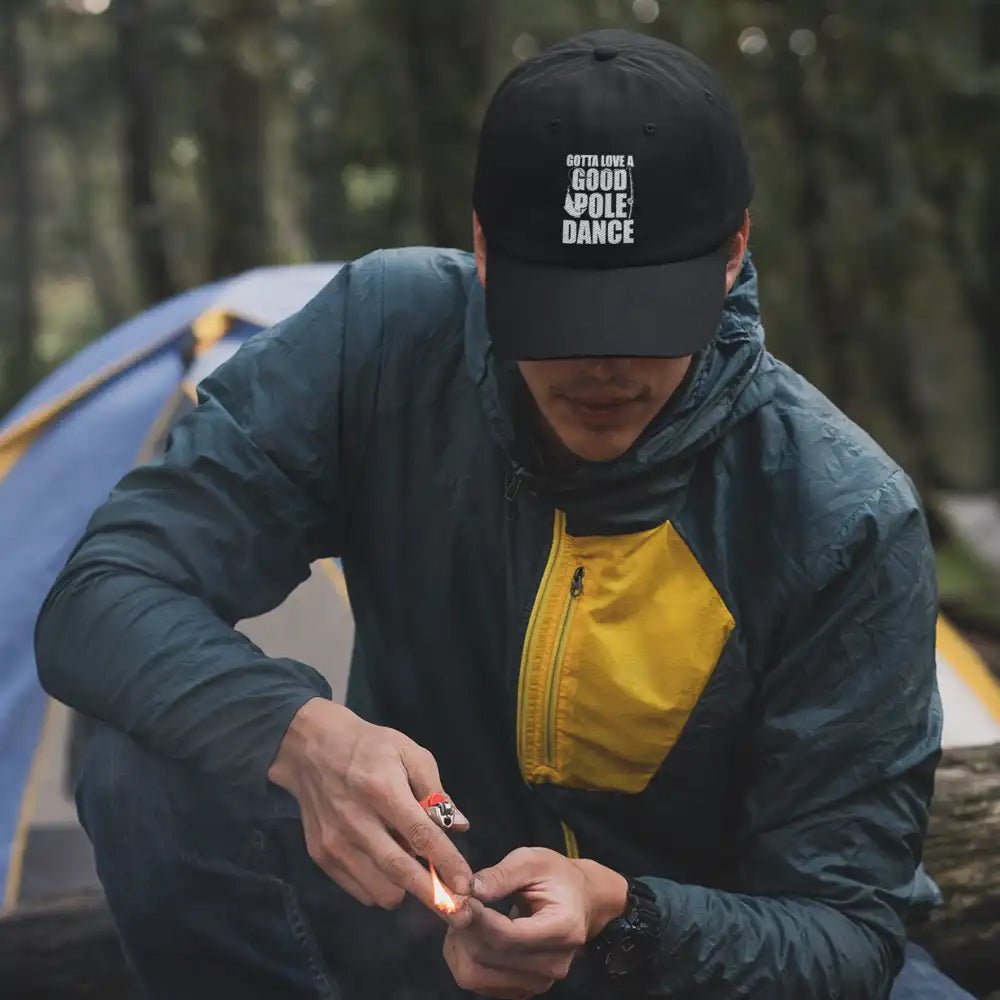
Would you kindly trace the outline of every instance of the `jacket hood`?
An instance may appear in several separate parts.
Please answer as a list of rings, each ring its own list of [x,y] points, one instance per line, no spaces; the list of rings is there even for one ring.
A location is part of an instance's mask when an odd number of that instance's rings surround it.
[[[624,454],[606,463],[580,459],[559,471],[546,466],[541,449],[528,389],[515,363],[496,360],[486,324],[484,292],[473,269],[470,282],[465,324],[465,360],[493,434],[511,463],[513,476],[530,491],[547,496],[566,513],[574,534],[606,534],[650,528],[675,514],[695,456],[713,443],[729,429],[772,397],[771,379],[764,377],[773,365],[764,347],[764,334],[760,319],[756,271],[748,252],[739,276],[727,298],[716,337],[695,357],[685,381]]]

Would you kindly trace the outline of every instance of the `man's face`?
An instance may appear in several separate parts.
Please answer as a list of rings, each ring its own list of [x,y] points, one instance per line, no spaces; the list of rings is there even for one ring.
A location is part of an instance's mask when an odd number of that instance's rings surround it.
[[[535,402],[543,432],[554,447],[590,461],[610,461],[625,453],[682,382],[691,362],[691,355],[677,358],[650,358],[624,357],[559,360],[521,361],[517,364]],[[735,235],[725,279],[725,290],[727,294],[736,281],[742,265],[749,232],[749,212],[745,212],[742,228]],[[473,211],[473,232],[476,264],[480,282],[485,286],[487,278],[487,248],[485,236],[477,215]]]
[[[518,366],[536,404],[543,428],[552,444],[563,447],[576,456],[589,461],[611,461],[627,451],[681,383],[690,364],[690,356],[678,358],[653,358],[619,357],[560,360],[518,361]]]

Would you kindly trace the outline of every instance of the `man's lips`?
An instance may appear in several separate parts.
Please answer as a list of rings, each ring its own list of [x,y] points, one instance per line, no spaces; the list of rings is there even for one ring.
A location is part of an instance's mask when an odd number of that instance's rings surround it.
[[[588,399],[578,399],[571,397],[563,397],[572,405],[588,411],[597,412],[606,412],[618,409],[626,406],[637,401],[634,397],[616,398]]]
[[[623,425],[631,416],[638,400],[634,398],[616,399],[583,400],[570,397],[563,397],[564,402],[577,419],[592,427],[615,427]]]

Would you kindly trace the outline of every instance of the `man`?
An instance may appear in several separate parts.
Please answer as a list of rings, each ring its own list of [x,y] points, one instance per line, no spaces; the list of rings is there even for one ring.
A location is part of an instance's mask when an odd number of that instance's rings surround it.
[[[349,265],[299,314],[256,337],[199,387],[200,406],[174,429],[163,463],[131,471],[95,515],[44,605],[35,635],[41,679],[53,695],[108,723],[95,740],[77,798],[128,959],[151,997],[445,997],[471,990],[487,996],[884,998],[904,960],[903,917],[921,885],[917,874],[941,731],[934,665],[935,593],[931,548],[913,485],[894,463],[812,387],[765,351],[747,242],[751,175],[733,108],[715,74],[687,52],[641,36],[604,30],[572,39],[519,66],[498,89],[484,120],[474,188],[475,255],[428,249],[380,252]],[[231,627],[278,604],[323,556],[342,557],[357,629],[347,707],[332,704],[328,684],[307,664],[267,657]],[[455,842],[430,821],[419,800],[443,788],[472,824]],[[430,860],[460,904],[439,922],[431,876],[418,859]],[[935,972],[934,996],[963,995]]]

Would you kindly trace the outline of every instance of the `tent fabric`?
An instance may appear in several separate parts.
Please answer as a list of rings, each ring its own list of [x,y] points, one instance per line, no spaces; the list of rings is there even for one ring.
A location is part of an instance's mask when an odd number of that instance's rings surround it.
[[[0,904],[10,908],[17,896],[21,856],[31,811],[31,774],[42,738],[47,698],[39,685],[33,653],[33,628],[40,604],[94,511],[129,468],[152,457],[149,439],[164,416],[171,414],[184,380],[197,382],[255,332],[293,312],[335,275],[337,263],[261,270],[185,292],[134,317],[75,355],[35,387],[0,423],[0,613]],[[195,324],[205,316],[221,317],[218,340],[193,338]]]
[[[0,424],[0,604],[0,900],[9,908],[17,899],[25,837],[32,816],[32,779],[43,738],[47,699],[38,682],[33,651],[33,623],[44,598],[94,510],[132,465],[150,460],[162,447],[170,424],[195,402],[193,387],[239,348],[247,337],[295,312],[334,277],[339,264],[317,264],[262,269],[186,292],[135,317],[78,353],[34,388]],[[1000,685],[974,651],[942,617],[938,631],[938,673],[945,713],[944,745],[956,746],[1000,741]],[[335,586],[322,593],[339,593],[347,604],[347,591],[338,564],[325,560],[320,572]],[[283,643],[281,624],[268,631],[271,644]]]

